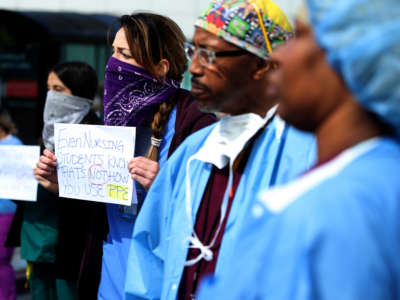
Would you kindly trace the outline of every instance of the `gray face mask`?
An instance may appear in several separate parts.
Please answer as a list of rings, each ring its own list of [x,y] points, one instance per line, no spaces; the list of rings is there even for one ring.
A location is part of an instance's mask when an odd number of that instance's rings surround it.
[[[88,113],[94,100],[75,96],[52,91],[48,91],[45,105],[43,119],[44,117],[44,126],[42,134],[43,142],[46,148],[54,152],[54,123],[76,124],[80,123]]]

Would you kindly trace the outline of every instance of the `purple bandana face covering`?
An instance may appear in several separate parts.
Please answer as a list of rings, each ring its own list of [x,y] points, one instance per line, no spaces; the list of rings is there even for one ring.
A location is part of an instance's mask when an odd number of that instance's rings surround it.
[[[137,126],[147,119],[157,105],[169,99],[176,91],[179,87],[181,83],[166,78],[165,83],[160,83],[154,78],[144,69],[121,61],[111,56],[105,69],[104,100],[104,119],[105,125],[122,126]]]

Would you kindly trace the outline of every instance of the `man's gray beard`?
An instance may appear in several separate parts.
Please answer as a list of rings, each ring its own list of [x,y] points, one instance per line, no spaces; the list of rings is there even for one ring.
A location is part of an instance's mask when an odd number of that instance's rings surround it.
[[[200,111],[204,113],[212,113],[216,114],[220,112],[216,109],[211,109],[211,108],[199,105],[198,106]]]
[[[200,111],[206,113],[211,113],[216,115],[217,119],[219,119],[224,115],[226,114],[222,112],[216,108],[211,108],[204,106],[198,105]]]
[[[222,118],[222,116],[226,115],[226,113],[224,113],[217,109],[212,109],[207,107],[201,106],[199,104],[199,110],[204,113],[208,113],[213,114],[217,117],[218,120]]]

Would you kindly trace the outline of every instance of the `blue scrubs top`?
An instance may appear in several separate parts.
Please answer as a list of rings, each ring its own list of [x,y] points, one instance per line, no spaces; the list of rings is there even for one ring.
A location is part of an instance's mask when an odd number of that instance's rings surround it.
[[[255,201],[248,213],[244,229],[234,247],[234,258],[221,274],[204,281],[196,298],[200,300],[213,299],[263,299],[286,300],[352,300],[359,299],[378,300],[399,299],[400,291],[400,262],[399,258],[400,246],[400,146],[399,142],[389,138],[384,138],[374,141],[368,141],[347,150],[335,159],[306,174],[293,183],[264,193],[261,197],[261,201]]]
[[[137,204],[130,207],[126,207],[113,204],[107,204],[107,213],[109,225],[109,232],[107,240],[103,245],[102,272],[98,295],[98,299],[112,300],[124,299],[124,293],[128,255],[131,243],[132,234],[137,214]],[[163,141],[160,147],[160,152],[159,165],[161,169],[168,157],[168,151],[175,132],[176,106],[171,113],[164,134]],[[135,156],[144,156],[150,146],[151,130],[150,128],[137,127],[136,133]],[[135,181],[135,186],[139,205],[143,203],[146,193],[145,189]]]
[[[125,298],[131,300],[153,299],[176,300],[178,289],[188,251],[187,238],[193,233],[187,217],[186,196],[186,172],[187,162],[193,154],[198,152],[218,123],[193,133],[185,140],[174,153],[160,172],[149,191],[136,223],[133,235],[132,244],[127,262],[129,270],[126,280]],[[225,271],[235,258],[233,254],[236,241],[248,217],[247,208],[255,201],[256,195],[270,185],[285,183],[295,178],[310,166],[314,162],[315,154],[315,140],[313,136],[298,131],[286,125],[276,117],[256,140],[253,147],[235,195],[220,248],[215,274],[219,274]],[[212,164],[195,159],[191,162],[188,176],[192,188],[191,195],[193,200],[191,210],[194,220],[212,169]],[[225,297],[211,297],[208,299],[230,299]]]

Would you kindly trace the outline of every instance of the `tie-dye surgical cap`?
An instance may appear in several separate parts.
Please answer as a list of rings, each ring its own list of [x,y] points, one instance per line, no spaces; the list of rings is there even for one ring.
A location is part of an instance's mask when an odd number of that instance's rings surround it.
[[[204,29],[229,42],[254,54],[262,58],[267,59],[274,48],[288,40],[292,35],[292,28],[284,13],[272,0],[217,0],[210,3],[208,8],[197,20],[195,25]]]

